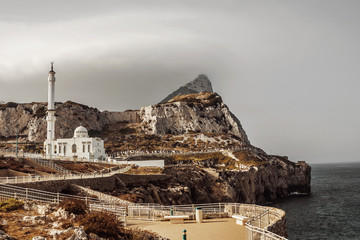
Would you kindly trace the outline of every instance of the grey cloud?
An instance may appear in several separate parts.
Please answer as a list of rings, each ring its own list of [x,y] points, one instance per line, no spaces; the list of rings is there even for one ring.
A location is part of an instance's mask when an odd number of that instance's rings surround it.
[[[56,101],[72,100],[102,109],[115,110],[132,109],[156,103],[177,88],[203,72],[209,76],[214,88],[222,97],[242,123],[252,143],[271,153],[288,155],[292,160],[307,160],[311,162],[348,161],[358,161],[357,152],[360,129],[358,125],[360,114],[357,110],[360,98],[358,92],[360,86],[358,64],[360,55],[358,1],[334,1],[328,0],[308,1],[129,1],[5,1],[0,10],[0,30],[3,34],[0,42],[0,100],[21,102],[47,101],[47,73],[50,61],[54,60],[57,73]]]

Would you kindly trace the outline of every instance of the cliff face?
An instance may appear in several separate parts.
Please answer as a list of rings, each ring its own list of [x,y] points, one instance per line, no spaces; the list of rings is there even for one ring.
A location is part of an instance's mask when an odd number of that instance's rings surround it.
[[[138,118],[138,112],[126,112],[122,113],[110,112],[101,112],[97,109],[69,101],[68,102],[55,104],[56,114],[55,134],[57,138],[68,138],[73,136],[74,129],[80,125],[85,126],[88,130],[97,131],[101,131],[107,123],[122,121],[134,121],[134,118]],[[0,105],[0,137],[15,137],[17,129],[15,125],[19,124],[19,134],[30,141],[41,142],[45,140],[46,136],[46,117],[47,103],[28,103],[24,104],[8,103],[6,104]]]
[[[245,143],[249,144],[249,140],[238,119],[232,114],[228,108],[222,101],[221,97],[215,93],[210,93],[195,94],[190,94],[176,97],[167,103],[144,107],[140,109],[141,127],[142,131],[148,134],[154,134],[158,135],[171,134],[200,133],[225,133],[234,135],[241,139]]]
[[[169,177],[155,180],[153,175],[150,181],[143,179],[137,183],[136,180],[137,176],[133,176],[133,181],[129,182],[120,175],[118,180],[122,183],[116,189],[120,194],[132,194],[137,197],[137,202],[153,202],[163,204],[179,204],[202,203],[225,202],[237,202],[262,204],[273,201],[276,199],[288,196],[292,193],[296,192],[301,193],[310,193],[310,166],[306,164],[289,164],[285,163],[280,160],[274,160],[270,163],[247,171],[228,171],[218,173],[211,168],[181,167],[172,167],[166,169],[164,173]],[[139,178],[147,178],[144,176],[138,176]]]

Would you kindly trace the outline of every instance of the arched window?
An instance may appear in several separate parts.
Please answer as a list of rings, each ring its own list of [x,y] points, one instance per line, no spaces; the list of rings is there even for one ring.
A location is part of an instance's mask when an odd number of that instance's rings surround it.
[[[77,148],[76,144],[73,144],[72,147],[72,153],[76,153],[77,152]]]

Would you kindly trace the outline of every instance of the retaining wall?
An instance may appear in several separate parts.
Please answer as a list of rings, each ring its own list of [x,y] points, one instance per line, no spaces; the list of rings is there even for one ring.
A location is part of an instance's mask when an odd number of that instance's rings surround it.
[[[267,207],[269,210],[271,215],[276,215],[278,216],[277,221],[272,224],[273,225],[268,226],[267,230],[272,232],[278,235],[285,237],[287,237],[286,217],[285,213],[286,212],[280,209],[271,207]]]
[[[70,189],[72,184],[78,185],[80,186],[89,188],[100,192],[104,191],[106,192],[121,188],[128,186],[136,185],[137,186],[148,185],[149,183],[153,183],[165,181],[169,178],[169,176],[163,175],[136,175],[120,174],[116,174],[108,177],[104,177],[81,179],[73,179],[55,180],[34,182],[24,183],[16,183],[12,184],[15,185],[28,188],[32,188],[45,191],[58,192],[63,193]]]

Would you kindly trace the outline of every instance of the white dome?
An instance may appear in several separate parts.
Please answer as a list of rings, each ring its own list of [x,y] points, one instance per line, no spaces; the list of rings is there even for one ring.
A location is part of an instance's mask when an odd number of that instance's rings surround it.
[[[80,126],[76,128],[74,132],[74,137],[89,137],[88,132],[86,128],[82,126]]]

